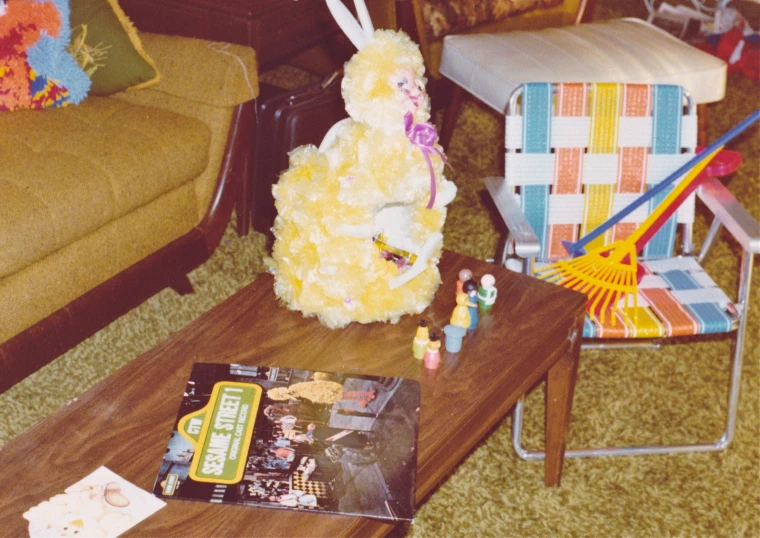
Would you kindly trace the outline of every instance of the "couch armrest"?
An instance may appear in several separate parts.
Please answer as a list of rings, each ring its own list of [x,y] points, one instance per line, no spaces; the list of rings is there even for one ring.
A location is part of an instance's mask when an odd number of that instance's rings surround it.
[[[745,251],[751,254],[760,254],[760,224],[755,220],[718,179],[711,177],[704,182],[697,191],[698,196],[715,216],[718,221],[724,225]]]
[[[154,61],[161,75],[161,81],[150,89],[191,100],[221,107],[233,107],[255,98],[259,92],[257,66],[255,51],[250,47],[191,38],[147,33],[141,33],[140,37],[144,50]]]
[[[483,180],[515,243],[515,254],[521,258],[537,258],[540,253],[540,244],[538,239],[511,191],[507,186],[503,177],[488,177]]]

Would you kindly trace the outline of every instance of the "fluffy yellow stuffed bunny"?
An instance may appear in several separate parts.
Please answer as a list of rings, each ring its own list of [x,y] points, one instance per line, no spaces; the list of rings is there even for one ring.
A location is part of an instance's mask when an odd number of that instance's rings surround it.
[[[430,303],[441,279],[437,267],[443,244],[442,229],[446,214],[446,205],[454,199],[457,188],[443,177],[445,158],[429,119],[429,101],[425,92],[424,65],[418,47],[405,33],[373,29],[363,0],[355,0],[361,26],[339,0],[326,0],[334,18],[359,51],[345,64],[342,93],[350,117],[332,127],[319,147],[303,145],[290,153],[290,165],[273,188],[278,213],[273,230],[276,238],[268,265],[275,278],[275,293],[288,307],[319,318],[327,327],[340,328],[351,322],[397,321],[404,314],[422,312]]]

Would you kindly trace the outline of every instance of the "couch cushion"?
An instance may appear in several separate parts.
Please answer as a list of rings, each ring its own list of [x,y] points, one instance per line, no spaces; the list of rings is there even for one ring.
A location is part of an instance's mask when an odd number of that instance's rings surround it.
[[[65,306],[87,292],[185,234],[198,224],[196,191],[191,183],[171,191],[119,219],[109,223],[90,234],[0,280],[0,342],[4,342]]]
[[[0,206],[0,242],[3,254],[0,258],[0,277],[4,277],[44,257],[198,176],[207,166],[211,133],[203,122],[165,110],[141,106],[114,99],[92,97],[79,106],[40,112],[22,111],[0,115],[0,153],[3,157],[3,172],[0,176],[0,190],[3,194],[3,202]]]

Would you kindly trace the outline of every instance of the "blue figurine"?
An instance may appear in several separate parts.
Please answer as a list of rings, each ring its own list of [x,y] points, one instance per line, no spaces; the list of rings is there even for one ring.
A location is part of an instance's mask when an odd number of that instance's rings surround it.
[[[477,283],[473,278],[463,283],[463,292],[468,295],[468,300],[467,305],[470,316],[470,321],[469,330],[475,330],[479,321],[478,308],[478,291],[479,287]]]

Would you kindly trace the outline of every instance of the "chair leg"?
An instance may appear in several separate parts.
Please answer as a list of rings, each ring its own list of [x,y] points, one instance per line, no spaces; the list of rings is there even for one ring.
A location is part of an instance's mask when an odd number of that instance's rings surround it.
[[[720,220],[716,218],[714,218],[702,244],[696,261],[701,265],[708,253],[715,239],[718,235],[722,227]]]
[[[726,428],[723,441],[724,447],[728,446],[734,437],[741,375],[742,359],[747,320],[748,314],[753,263],[753,256],[746,251],[742,251],[741,270],[738,294],[738,300],[741,306],[742,312],[734,343],[734,352],[728,403],[728,414]]]
[[[442,127],[439,139],[441,146],[446,150],[449,146],[460,110],[463,99],[466,91],[461,87],[457,85],[453,85],[449,100],[443,116]]]
[[[742,256],[738,297],[738,301],[742,308],[742,316],[734,337],[732,364],[730,375],[726,416],[726,426],[723,434],[716,442],[699,444],[600,448],[567,450],[564,458],[607,456],[640,455],[718,451],[726,449],[733,440],[735,432],[741,376],[743,348],[746,329],[748,304],[749,299],[753,257],[745,251]],[[545,451],[527,450],[522,446],[522,434],[524,401],[520,400],[513,409],[512,438],[514,450],[520,458],[527,460],[541,460],[545,458]]]

